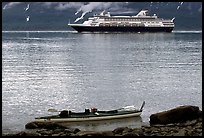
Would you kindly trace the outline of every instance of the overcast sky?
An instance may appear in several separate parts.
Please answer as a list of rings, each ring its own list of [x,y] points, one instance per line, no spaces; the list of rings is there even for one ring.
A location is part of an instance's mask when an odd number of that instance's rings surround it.
[[[133,3],[131,2],[6,2],[8,3],[3,2],[2,6],[3,10],[8,10],[15,7],[20,5],[24,5],[29,4],[33,6],[40,6],[46,8],[51,8],[54,10],[64,10],[68,9],[73,8],[77,11],[88,12],[86,11],[101,10],[118,10],[128,10],[132,9],[127,7],[131,4]],[[153,7],[158,8],[158,6],[169,6],[174,5],[177,10],[183,6],[183,5],[187,5],[187,7],[190,11],[193,7],[192,1],[191,3],[187,2],[145,2],[149,7]],[[202,10],[202,5],[200,2],[200,6],[197,10],[201,12]],[[138,2],[132,2],[135,4],[140,4],[143,2],[136,3]]]

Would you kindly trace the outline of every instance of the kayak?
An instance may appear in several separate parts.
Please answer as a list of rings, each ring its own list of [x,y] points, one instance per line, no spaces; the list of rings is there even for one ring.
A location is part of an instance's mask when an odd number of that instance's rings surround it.
[[[63,110],[57,115],[48,116],[40,117],[35,118],[35,122],[45,122],[64,123],[74,122],[93,121],[98,121],[103,120],[118,119],[123,118],[136,117],[141,115],[145,103],[144,101],[140,109],[139,110],[134,107],[136,106],[129,106],[123,107],[119,109],[111,110],[98,110],[97,108],[85,109],[85,112],[75,112],[68,110]],[[56,111],[54,110],[47,110],[50,111]]]

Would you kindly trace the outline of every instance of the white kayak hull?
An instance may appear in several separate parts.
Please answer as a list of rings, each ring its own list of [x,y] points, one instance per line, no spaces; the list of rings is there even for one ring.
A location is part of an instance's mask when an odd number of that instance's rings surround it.
[[[107,116],[103,116],[89,117],[73,118],[52,118],[46,119],[48,118],[44,119],[35,119],[35,122],[46,122],[61,123],[77,122],[90,121],[100,121],[105,120],[116,119],[125,118],[136,117],[141,115],[141,112],[134,112],[136,113],[125,114],[115,115]]]

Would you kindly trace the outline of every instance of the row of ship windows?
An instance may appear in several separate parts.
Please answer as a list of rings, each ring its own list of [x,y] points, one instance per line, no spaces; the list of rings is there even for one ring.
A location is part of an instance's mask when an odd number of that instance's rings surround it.
[[[163,23],[163,25],[175,25],[172,23]]]
[[[159,22],[144,22],[146,23],[159,24]],[[116,23],[118,22],[114,22],[112,23]],[[130,22],[126,22],[124,23],[128,23]],[[94,21],[94,23],[95,23],[95,22]]]
[[[145,26],[142,24],[134,24],[136,23],[130,24],[112,24],[106,23],[102,23],[98,25],[101,26]]]
[[[121,26],[126,26],[129,27],[127,26],[135,27],[133,26],[137,27],[135,26],[139,27],[140,25],[140,27],[145,25],[141,24],[127,24],[129,25],[121,24],[99,24],[99,26],[118,26],[116,27]],[[158,27],[161,25],[149,25],[152,27]],[[164,25],[167,27],[172,27],[172,25]],[[91,25],[94,26],[96,25]]]
[[[115,19],[113,18],[108,19],[108,18],[103,19],[106,21],[147,21],[147,19],[130,19],[120,18]],[[151,19],[148,19],[148,20],[152,20]],[[156,19],[152,19],[153,20],[154,20]]]
[[[115,25],[119,24],[122,25],[120,24],[130,25],[128,24],[132,25],[135,25],[142,24],[144,23],[136,23],[122,22],[117,23],[119,22],[113,22],[111,23],[101,23],[98,25],[113,25],[111,24]],[[147,23],[152,23],[152,25],[157,25],[160,23],[158,22],[144,22]],[[175,25],[172,23],[163,23],[163,25]],[[92,25],[98,24],[96,23],[92,23]]]

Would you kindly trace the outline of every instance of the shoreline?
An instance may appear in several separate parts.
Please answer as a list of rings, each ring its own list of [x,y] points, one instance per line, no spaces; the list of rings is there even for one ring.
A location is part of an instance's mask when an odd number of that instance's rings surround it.
[[[161,124],[153,125],[144,125],[139,128],[119,127],[113,130],[105,131],[83,131],[77,128],[60,128],[58,127],[50,129],[44,129],[46,128],[38,129],[34,129],[17,132],[9,133],[2,133],[2,136],[202,136],[202,117],[200,118],[182,123],[174,123],[162,125]]]
[[[25,129],[17,129],[13,130],[9,129],[2,129],[2,134],[10,134],[8,135],[12,134],[16,134],[22,132],[34,132],[38,130],[40,130],[43,128],[33,129],[29,129],[23,128]],[[150,125],[150,123],[148,122],[138,122],[140,125],[136,127],[127,127],[132,129],[137,128],[142,128],[144,126],[149,127]],[[76,128],[81,130],[79,131],[95,131],[95,130],[80,129],[79,127],[71,127],[69,128],[73,129]],[[95,132],[100,132],[112,130],[110,129],[106,130],[102,129],[98,130]],[[113,130],[117,128],[119,127],[114,127],[114,129]],[[92,124],[93,126],[96,124]],[[121,127],[123,126],[117,125]],[[99,125],[101,125],[100,123]]]
[[[116,128],[111,130],[103,131],[85,131],[81,130],[78,128],[72,128],[58,124],[54,122],[31,122],[25,125],[25,131],[15,132],[2,133],[2,136],[202,136],[202,111],[200,111],[198,107],[194,106],[181,106],[170,110],[161,112],[155,114],[151,114],[149,124],[144,122],[141,122],[141,127],[136,128],[124,127],[119,126]]]

